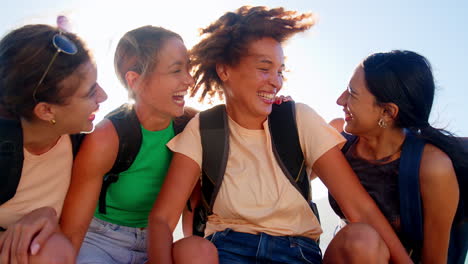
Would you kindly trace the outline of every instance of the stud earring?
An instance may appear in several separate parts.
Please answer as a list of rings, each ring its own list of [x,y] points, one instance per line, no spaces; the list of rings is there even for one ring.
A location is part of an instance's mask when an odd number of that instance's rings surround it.
[[[56,124],[56,120],[55,119],[51,119],[50,122],[53,126],[54,125]]]
[[[383,119],[382,117],[381,119],[379,119],[378,123],[379,127],[384,128],[388,127],[387,126],[387,124]]]

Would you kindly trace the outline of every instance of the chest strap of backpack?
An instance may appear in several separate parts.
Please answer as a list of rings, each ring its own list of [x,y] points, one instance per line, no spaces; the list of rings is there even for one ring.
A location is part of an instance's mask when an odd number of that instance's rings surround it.
[[[398,182],[400,205],[400,216],[402,236],[404,241],[408,241],[406,247],[411,249],[414,252],[410,252],[413,257],[420,256],[421,252],[421,246],[423,243],[423,218],[421,196],[419,181],[419,172],[422,154],[424,149],[425,141],[419,138],[408,130],[402,148],[400,160]]]
[[[106,116],[112,123],[117,133],[119,140],[119,145],[117,157],[112,168],[104,177],[99,198],[99,212],[102,214],[106,214],[106,196],[109,186],[113,183],[117,181],[120,173],[127,170],[133,163],[139,151],[142,141],[142,134],[140,125],[133,106],[125,104],[110,113]]]
[[[419,262],[422,255],[422,247],[424,239],[424,220],[419,179],[420,179],[419,173],[421,160],[424,148],[426,142],[411,132],[406,131],[406,137],[402,149],[402,153],[400,161],[399,176],[400,205],[401,223],[404,238],[409,243],[408,247],[413,251],[411,256],[414,262]],[[448,263],[461,264],[465,263],[468,247],[468,222],[466,220],[462,221],[454,221],[452,225],[448,251]],[[462,205],[460,200],[457,213],[464,213],[461,209]],[[458,178],[460,172],[456,170]]]
[[[19,121],[15,120],[0,119],[0,172],[2,176],[0,188],[0,205],[11,199],[15,195],[21,176],[24,158],[23,147],[23,136],[21,124]]]
[[[320,221],[318,210],[316,206],[312,201],[310,179],[306,171],[305,160],[300,143],[296,120],[295,107],[295,103],[291,101],[292,102],[285,102],[280,105],[272,105],[272,111],[268,118],[270,134],[272,139],[273,151],[276,160],[283,172],[290,182],[301,194],[309,204],[316,217]]]

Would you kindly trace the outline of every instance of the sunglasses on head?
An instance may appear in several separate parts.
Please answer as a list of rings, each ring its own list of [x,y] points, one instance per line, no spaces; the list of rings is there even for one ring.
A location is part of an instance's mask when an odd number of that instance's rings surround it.
[[[71,40],[61,33],[58,33],[53,36],[52,41],[53,44],[56,49],[56,51],[54,55],[48,65],[45,71],[33,91],[33,99],[37,102],[36,94],[39,86],[41,85],[50,69],[52,65],[59,53],[64,53],[70,55],[75,55],[78,51],[77,47]]]

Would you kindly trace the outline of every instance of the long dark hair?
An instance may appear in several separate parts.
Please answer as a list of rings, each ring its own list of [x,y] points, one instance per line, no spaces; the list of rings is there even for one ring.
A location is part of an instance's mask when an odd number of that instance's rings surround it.
[[[378,104],[388,103],[390,102],[394,103],[400,108],[396,120],[396,126],[408,129],[443,151],[450,157],[456,173],[460,191],[460,199],[458,217],[461,213],[462,205],[467,213],[467,196],[468,152],[464,142],[459,138],[453,136],[453,134],[443,129],[435,128],[429,124],[429,116],[432,108],[435,91],[435,84],[430,63],[424,56],[411,51],[406,51],[397,50],[389,52],[372,54],[364,60],[362,64],[365,74],[365,79],[369,90],[376,98]]]

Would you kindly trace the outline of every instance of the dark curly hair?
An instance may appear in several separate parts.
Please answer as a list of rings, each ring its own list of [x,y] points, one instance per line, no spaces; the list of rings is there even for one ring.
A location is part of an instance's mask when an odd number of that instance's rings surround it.
[[[190,90],[190,94],[193,98],[201,88],[201,93],[199,101],[203,101],[207,95],[211,98],[218,94],[221,98],[223,94],[222,87],[222,83],[216,71],[216,65],[221,63],[232,66],[236,66],[245,54],[250,43],[265,37],[270,37],[281,43],[283,43],[296,33],[305,31],[311,27],[314,23],[311,12],[302,14],[295,11],[288,11],[281,8],[268,9],[262,6],[252,7],[244,6],[233,12],[228,12],[222,16],[216,21],[207,27],[201,30],[201,35],[207,36],[191,49],[190,54],[191,63],[194,68],[194,78],[196,82],[195,86]]]

